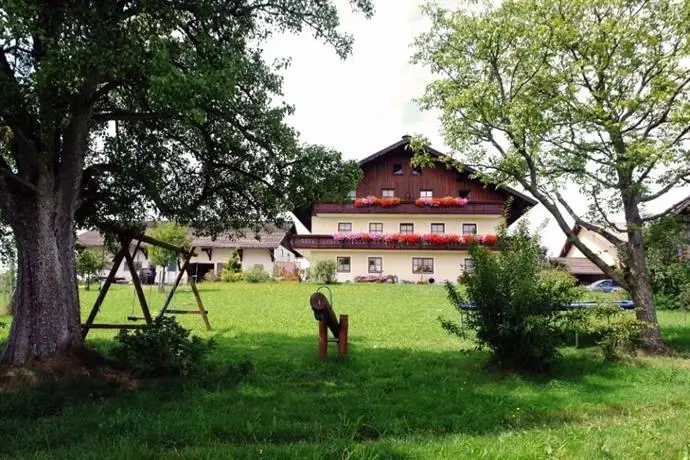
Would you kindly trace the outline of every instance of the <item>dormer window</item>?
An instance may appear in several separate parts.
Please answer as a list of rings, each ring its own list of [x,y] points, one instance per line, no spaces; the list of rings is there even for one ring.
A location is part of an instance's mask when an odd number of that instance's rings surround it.
[[[382,194],[380,195],[384,198],[390,198],[395,196],[395,190],[393,189],[382,189]]]
[[[403,168],[402,164],[398,163],[394,164],[393,165],[393,175],[403,175]]]

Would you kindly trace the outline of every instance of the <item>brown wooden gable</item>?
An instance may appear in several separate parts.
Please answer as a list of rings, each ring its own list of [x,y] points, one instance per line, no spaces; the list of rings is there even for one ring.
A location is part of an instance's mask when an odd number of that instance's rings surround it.
[[[513,202],[508,214],[508,224],[512,223],[537,203],[535,200],[509,187],[498,187],[482,184],[479,180],[469,177],[476,171],[468,166],[461,172],[446,167],[440,163],[434,167],[423,168],[418,176],[413,173],[411,162],[413,154],[409,147],[411,136],[405,135],[401,140],[362,160],[359,164],[365,176],[356,190],[357,197],[382,196],[383,189],[395,189],[395,195],[403,200],[413,200],[419,197],[421,190],[431,190],[434,197],[452,196],[457,198],[461,192],[470,192],[469,200],[476,203],[480,202],[487,203],[505,202],[512,198]],[[394,165],[401,165],[403,174],[394,175]],[[430,147],[429,152],[438,158],[444,154]]]

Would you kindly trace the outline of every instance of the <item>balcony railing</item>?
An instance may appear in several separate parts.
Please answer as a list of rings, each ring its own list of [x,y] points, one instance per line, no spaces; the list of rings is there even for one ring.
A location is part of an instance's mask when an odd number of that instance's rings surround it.
[[[344,213],[371,214],[468,214],[491,215],[497,215],[502,214],[504,203],[500,201],[470,202],[463,206],[459,207],[432,207],[428,206],[422,207],[417,206],[414,201],[402,201],[399,205],[388,207],[375,206],[365,207],[357,207],[352,203],[319,203],[313,206],[313,214]]]
[[[393,241],[377,240],[336,240],[330,235],[290,235],[289,240],[291,246],[295,249],[359,249],[414,250],[468,250],[468,244],[460,242],[444,244],[432,243],[422,240],[413,243]],[[492,250],[495,246],[489,246]]]

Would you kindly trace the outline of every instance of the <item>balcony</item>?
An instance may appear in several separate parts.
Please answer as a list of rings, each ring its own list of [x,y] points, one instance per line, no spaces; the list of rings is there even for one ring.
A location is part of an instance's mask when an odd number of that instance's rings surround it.
[[[503,210],[504,202],[498,201],[470,202],[463,206],[459,207],[432,207],[428,206],[422,207],[416,206],[415,201],[410,200],[406,201],[401,201],[400,205],[389,207],[374,206],[366,207],[355,207],[353,203],[319,203],[313,206],[312,215],[325,214],[345,214],[349,213],[356,214],[457,214],[480,215],[500,215]]]
[[[462,242],[445,243],[443,244],[426,242],[423,238],[416,242],[407,242],[380,240],[335,240],[332,235],[290,235],[289,240],[290,246],[295,249],[363,249],[388,250],[467,250],[469,245]],[[491,249],[495,249],[496,244],[486,245]]]

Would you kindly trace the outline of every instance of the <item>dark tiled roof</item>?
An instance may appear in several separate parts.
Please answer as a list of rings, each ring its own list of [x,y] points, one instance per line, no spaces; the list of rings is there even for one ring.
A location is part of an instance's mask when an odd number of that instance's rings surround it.
[[[556,258],[552,258],[551,261],[566,268],[572,275],[599,275],[603,274],[603,271],[587,258],[579,258],[560,257]]]
[[[258,233],[251,229],[244,229],[236,234],[228,234],[220,235],[214,239],[209,236],[194,236],[192,232],[192,246],[199,248],[205,247],[220,248],[244,248],[242,249],[262,248],[269,249],[278,247],[286,236],[287,231],[279,228],[273,224],[258,232]],[[103,246],[103,236],[97,231],[87,231],[77,236],[77,246],[84,247],[99,247]]]

